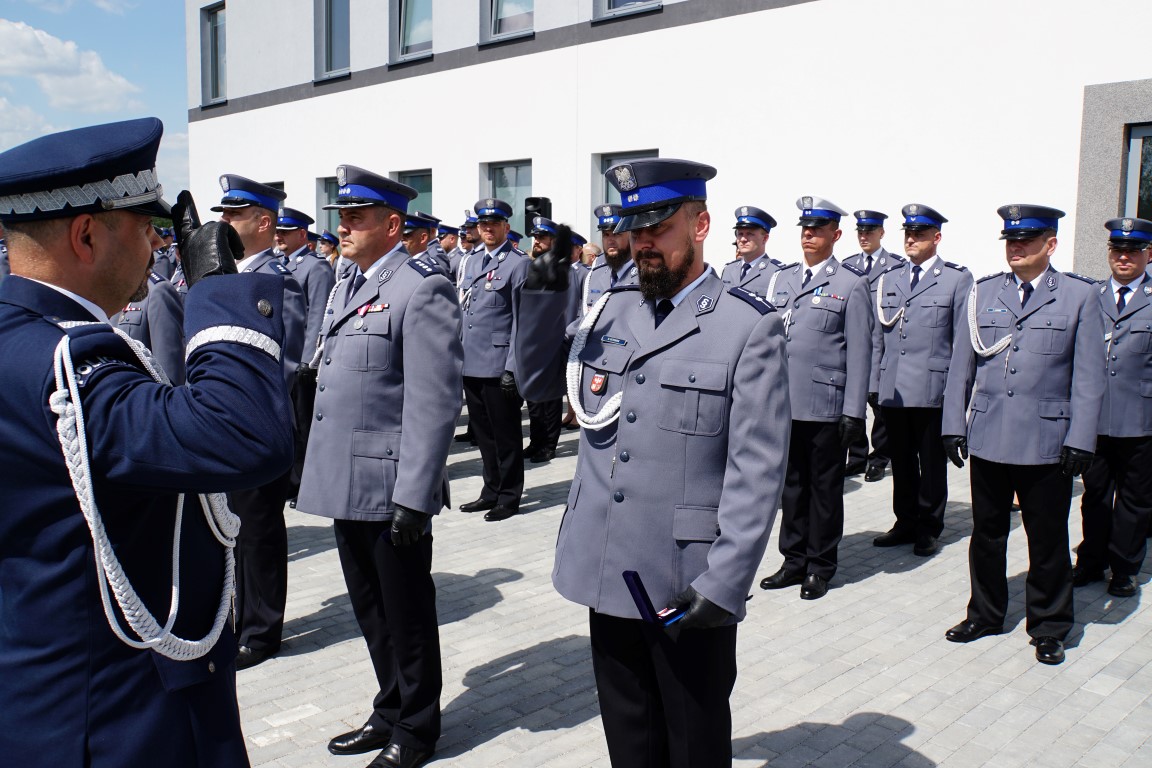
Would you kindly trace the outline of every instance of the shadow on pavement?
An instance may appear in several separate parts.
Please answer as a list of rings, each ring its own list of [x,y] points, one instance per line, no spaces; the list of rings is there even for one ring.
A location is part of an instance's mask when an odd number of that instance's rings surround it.
[[[287,561],[291,562],[313,556],[335,548],[335,540],[330,520],[323,518],[315,518],[328,524],[317,526],[305,526],[301,525],[291,526],[287,529],[288,545]]]
[[[521,572],[505,568],[486,568],[473,575],[449,573],[434,573],[433,577],[437,590],[437,611],[440,626],[465,619],[499,603],[503,598],[497,586],[524,578]]]
[[[810,722],[800,723],[783,730],[736,738],[733,742],[734,757],[744,760],[764,760],[763,766],[776,765],[855,765],[900,766],[904,768],[930,768],[937,764],[901,742],[915,730],[911,723],[898,717],[872,712],[851,714],[842,724],[816,723]]]

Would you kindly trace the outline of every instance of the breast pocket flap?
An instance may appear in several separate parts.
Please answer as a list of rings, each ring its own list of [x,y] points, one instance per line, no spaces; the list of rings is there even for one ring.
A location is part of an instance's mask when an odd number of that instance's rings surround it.
[[[625,370],[634,351],[625,347],[605,344],[600,349],[591,349],[587,347],[579,354],[579,359],[587,366],[603,371],[616,374],[620,374]]]
[[[663,386],[691,389],[715,391],[725,390],[727,383],[727,364],[723,363],[698,361],[679,359],[668,359],[662,365],[658,382]]]
[[[842,387],[846,385],[846,371],[822,366],[813,366],[812,381]]]
[[[720,532],[718,521],[718,509],[714,507],[686,506],[676,506],[674,511],[673,534],[674,538],[679,541],[713,541],[719,536]]]
[[[355,430],[352,435],[353,440],[352,449],[353,455],[359,457],[398,460],[399,453],[400,433],[388,432],[379,432]]]
[[[1066,330],[1068,320],[1067,316],[1059,315],[1051,316],[1034,316],[1029,319],[1027,326],[1030,329],[1041,329]]]
[[[989,404],[989,399],[987,395],[983,394],[973,394],[971,400],[970,409],[975,412],[987,412]]]
[[[1040,418],[1055,419],[1066,419],[1070,418],[1071,414],[1070,402],[1066,400],[1041,399],[1038,404]]]

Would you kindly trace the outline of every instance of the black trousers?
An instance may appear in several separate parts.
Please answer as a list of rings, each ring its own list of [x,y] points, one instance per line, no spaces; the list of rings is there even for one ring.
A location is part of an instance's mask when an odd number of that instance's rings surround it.
[[[1077,548],[1077,565],[1091,572],[1109,567],[1114,576],[1134,576],[1139,573],[1146,555],[1147,543],[1146,533],[1152,520],[1152,437],[1116,438],[1102,435],[1097,438],[1096,456],[1090,469],[1083,475],[1084,491],[1081,508],[1083,540]]]
[[[276,480],[258,488],[230,492],[228,496],[230,508],[242,521],[236,544],[236,629],[239,644],[255,650],[275,652],[281,645],[287,589],[287,538],[284,510],[290,487],[290,475],[286,474]]]
[[[791,574],[815,574],[829,581],[836,572],[838,560],[838,545],[843,535],[844,519],[843,491],[844,487],[845,449],[841,446],[836,422],[793,421],[783,497],[779,549],[784,558],[784,570]]]
[[[528,401],[527,407],[529,418],[529,445],[539,449],[556,450],[561,430],[561,420],[563,415],[564,407],[562,399],[536,402]]]
[[[941,436],[942,408],[908,408],[882,407],[882,412],[887,428],[893,478],[893,508],[896,518],[895,528],[908,534],[939,537],[943,529],[947,494],[947,457],[944,451]]]
[[[523,401],[519,396],[510,397],[504,393],[497,378],[463,377],[463,383],[470,424],[481,455],[483,484],[480,498],[518,511],[524,485],[523,444],[521,425],[521,409]]]
[[[613,617],[590,611],[590,634],[593,664],[603,725],[613,768],[722,768],[732,764],[730,695],[736,679],[736,626],[688,630],[668,629],[638,620]]]
[[[869,440],[867,434],[863,434],[849,446],[847,463],[851,464],[866,461],[871,465],[888,466],[891,454],[889,446],[888,430],[883,411],[879,406],[870,406],[873,416],[873,420],[871,428],[871,440],[872,450],[869,454]]]
[[[1025,592],[1027,633],[1032,637],[1053,637],[1063,640],[1071,629],[1074,619],[1068,534],[1068,517],[1072,491],[1072,478],[1063,474],[1059,465],[1014,465],[994,463],[973,456],[970,462],[973,526],[969,555],[972,592],[967,615],[968,620],[987,626],[1001,626],[1004,622],[1008,605],[1006,558],[1013,494],[1018,496],[1028,545],[1029,561]]]
[[[335,520],[334,531],[341,564],[355,616],[366,641],[379,687],[368,723],[377,729],[392,730],[394,742],[426,751],[433,751],[441,732],[440,698],[442,687],[441,659],[436,610],[436,589],[431,575],[432,534],[425,534],[412,546],[396,547],[391,544],[390,521],[359,521]]]

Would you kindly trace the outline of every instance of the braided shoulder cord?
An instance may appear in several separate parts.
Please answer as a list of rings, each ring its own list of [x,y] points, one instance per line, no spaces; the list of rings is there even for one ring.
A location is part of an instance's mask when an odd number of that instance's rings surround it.
[[[332,309],[335,299],[338,294],[338,290],[347,278],[347,275],[342,275],[336,282],[328,297],[325,307],[324,317],[327,318]],[[309,367],[313,368],[317,368],[322,357],[324,349],[324,333],[322,328],[316,340],[316,351],[313,357],[309,363]]]
[[[977,286],[974,282],[968,297],[968,322],[972,347],[979,356],[986,358],[994,356],[1002,351],[1012,343],[1012,335],[1010,334],[998,340],[990,347],[985,346],[979,336],[977,320]]]
[[[876,308],[878,319],[882,326],[887,328],[891,327],[904,317],[905,311],[905,307],[900,307],[891,319],[885,319],[884,312],[882,306],[882,302],[884,279],[884,274],[881,274],[878,279],[878,283],[876,295]]]
[[[580,394],[580,386],[583,374],[583,364],[578,357],[586,346],[587,340],[596,321],[599,317],[611,294],[605,292],[582,320],[570,347],[566,369],[567,396],[577,421],[583,428],[594,430],[608,426],[617,420],[623,395],[622,390],[614,394],[593,417],[583,410]]]

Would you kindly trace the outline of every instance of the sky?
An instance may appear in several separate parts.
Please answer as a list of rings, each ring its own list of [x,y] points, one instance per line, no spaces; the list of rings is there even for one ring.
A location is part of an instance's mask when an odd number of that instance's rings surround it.
[[[159,117],[166,126],[156,166],[169,202],[188,184],[187,124],[184,4],[181,0],[0,0],[0,152],[46,133],[145,116]]]

